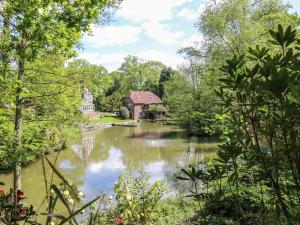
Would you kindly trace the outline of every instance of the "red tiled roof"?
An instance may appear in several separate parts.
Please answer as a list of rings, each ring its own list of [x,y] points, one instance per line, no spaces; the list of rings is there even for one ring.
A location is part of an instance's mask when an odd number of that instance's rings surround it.
[[[131,99],[134,104],[161,104],[162,102],[160,98],[150,91],[131,91],[128,95],[127,97]]]

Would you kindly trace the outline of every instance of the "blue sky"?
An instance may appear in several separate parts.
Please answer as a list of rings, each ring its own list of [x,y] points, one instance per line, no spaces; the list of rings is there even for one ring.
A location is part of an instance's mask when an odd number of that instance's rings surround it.
[[[179,48],[191,45],[195,42],[201,41],[201,35],[197,30],[193,24],[197,21],[197,17],[205,4],[206,0],[124,0],[122,7],[116,14],[112,23],[105,27],[92,27],[93,36],[85,36],[82,41],[84,49],[79,52],[79,57],[87,60],[91,63],[105,66],[110,71],[117,70],[121,64],[125,56],[130,55],[135,55],[147,60],[158,60],[169,66],[176,67],[183,62],[182,57],[176,53]],[[300,0],[283,0],[289,2],[294,7],[290,11],[297,12],[300,16]]]

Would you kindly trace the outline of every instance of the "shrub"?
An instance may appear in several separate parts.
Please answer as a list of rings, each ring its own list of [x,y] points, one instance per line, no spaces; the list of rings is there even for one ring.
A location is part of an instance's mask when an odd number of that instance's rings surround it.
[[[119,114],[120,118],[125,119],[129,119],[130,115],[129,110],[128,111],[127,107],[121,107],[119,111]]]
[[[22,201],[25,197],[23,191],[19,190],[18,189],[15,193],[11,188],[10,191],[6,193],[3,188],[2,190],[0,187],[0,224],[4,223],[5,224],[17,224],[22,222],[26,223],[27,221],[30,225],[31,222],[34,223],[34,217],[35,213],[33,209],[33,206],[27,207],[23,205]],[[1,181],[0,186],[4,185]]]
[[[299,161],[299,151],[300,139],[299,130],[300,98],[299,71],[300,41],[297,37],[297,31],[289,27],[285,29],[280,24],[277,31],[269,31],[273,39],[269,41],[274,45],[271,50],[264,47],[249,48],[247,55],[236,55],[222,67],[223,75],[220,88],[216,93],[224,108],[223,114],[217,118],[223,128],[224,143],[220,146],[213,164],[200,167],[190,167],[182,170],[182,176],[177,176],[178,179],[193,185],[190,196],[200,204],[197,224],[299,224],[300,218],[300,200],[299,196],[300,184]]]
[[[119,179],[114,188],[116,194],[117,206],[117,210],[116,221],[118,222],[122,221],[122,224],[153,224],[153,222],[157,221],[158,214],[156,212],[158,206],[158,202],[167,191],[166,185],[164,181],[159,181],[155,182],[151,185],[149,182],[149,178],[144,172],[140,172],[137,177],[125,176],[121,175]]]

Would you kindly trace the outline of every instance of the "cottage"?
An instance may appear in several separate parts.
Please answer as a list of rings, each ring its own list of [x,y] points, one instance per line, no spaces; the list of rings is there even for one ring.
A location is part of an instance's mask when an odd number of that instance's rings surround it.
[[[160,119],[165,113],[165,111],[163,107],[162,102],[160,98],[150,91],[131,91],[127,96],[122,99],[123,101],[124,106],[125,106],[129,109],[130,113],[130,117],[133,119],[145,118],[154,119]]]

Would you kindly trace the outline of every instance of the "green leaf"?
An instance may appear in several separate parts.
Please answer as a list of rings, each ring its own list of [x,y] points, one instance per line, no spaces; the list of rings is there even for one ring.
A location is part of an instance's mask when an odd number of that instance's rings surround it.
[[[69,206],[68,203],[63,195],[59,189],[56,185],[52,184],[51,187],[52,190],[56,193],[58,197],[64,205],[68,211],[69,214],[72,214],[72,211]],[[73,218],[74,223],[78,225],[78,224],[75,218]]]
[[[77,197],[75,198],[79,201],[77,193],[67,180],[55,167],[50,161],[47,157],[44,156],[44,157],[52,169],[53,171],[64,183],[65,184],[69,187],[72,192],[74,197]]]
[[[62,220],[59,224],[60,225],[61,225],[67,222],[72,219],[74,220],[76,215],[77,215],[83,210],[95,202],[103,196],[99,196],[90,202],[86,204],[82,207],[76,211],[68,217]]]

